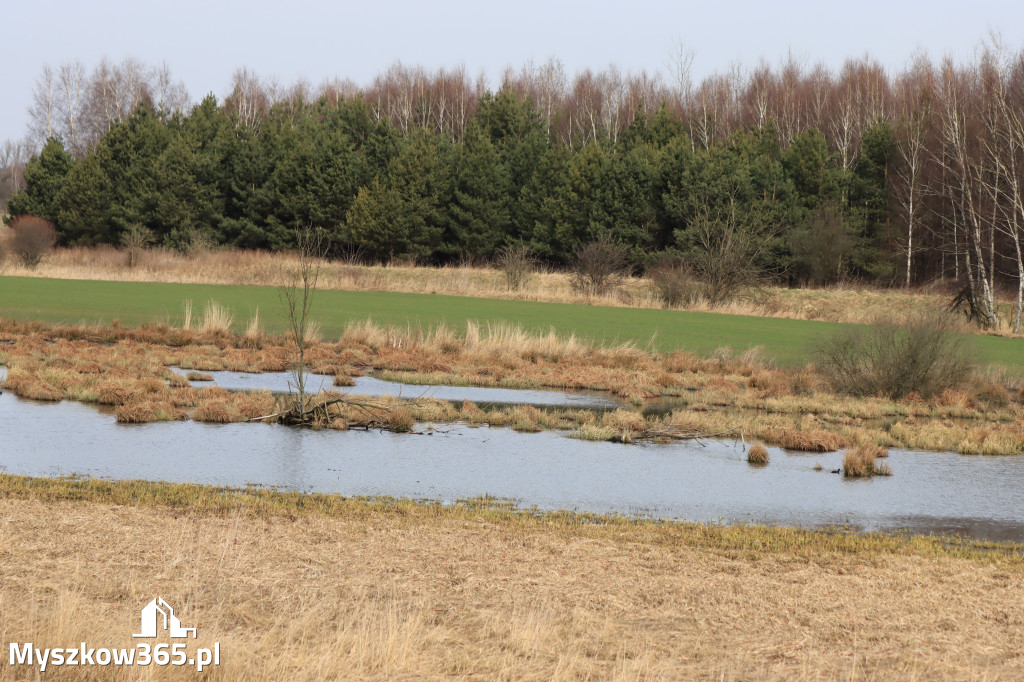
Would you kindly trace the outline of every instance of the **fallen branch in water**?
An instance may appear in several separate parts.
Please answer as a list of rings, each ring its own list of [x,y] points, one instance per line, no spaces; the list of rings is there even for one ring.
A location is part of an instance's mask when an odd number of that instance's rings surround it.
[[[271,420],[290,425],[325,426],[341,415],[332,415],[330,409],[332,405],[340,404],[357,409],[364,413],[367,417],[367,421],[347,421],[348,426],[379,426],[386,427],[388,423],[387,419],[381,419],[382,413],[390,414],[393,407],[382,404],[351,400],[343,397],[338,397],[308,406],[303,411],[297,405],[271,414],[256,417],[246,420],[250,422]]]

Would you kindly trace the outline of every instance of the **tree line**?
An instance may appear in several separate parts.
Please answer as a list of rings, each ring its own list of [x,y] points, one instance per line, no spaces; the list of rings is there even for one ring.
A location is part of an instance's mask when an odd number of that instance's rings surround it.
[[[678,52],[668,77],[610,69],[580,72],[570,79],[556,60],[507,71],[494,93],[462,69],[436,71],[396,64],[364,88],[347,81],[282,86],[239,69],[223,102],[209,96],[193,106],[165,67],[150,70],[136,63],[102,64],[90,75],[74,65],[44,71],[37,82],[28,143],[37,150],[26,164],[5,162],[7,185],[20,188],[7,202],[10,215],[31,214],[52,221],[63,244],[116,243],[131,226],[144,226],[162,244],[184,248],[197,239],[249,248],[291,248],[296,226],[317,225],[327,230],[333,253],[378,261],[403,260],[437,263],[491,259],[502,246],[524,243],[549,264],[565,264],[579,245],[607,238],[628,249],[631,266],[643,270],[661,252],[688,261],[737,243],[749,245],[760,269],[783,281],[822,284],[850,277],[886,284],[917,284],[941,277],[958,280],[984,324],[996,321],[995,291],[1009,285],[1024,293],[1024,264],[1020,246],[1024,219],[1024,55],[991,41],[966,63],[920,57],[894,75],[868,57],[848,61],[838,72],[792,60],[690,80],[691,53]]]

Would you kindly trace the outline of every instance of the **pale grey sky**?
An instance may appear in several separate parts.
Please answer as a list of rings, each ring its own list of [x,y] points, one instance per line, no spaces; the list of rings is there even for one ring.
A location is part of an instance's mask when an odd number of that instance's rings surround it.
[[[4,38],[0,39],[0,140],[24,136],[33,83],[43,65],[80,59],[89,71],[104,55],[114,62],[132,56],[152,66],[166,60],[175,76],[183,80],[193,101],[210,92],[223,99],[233,71],[241,65],[288,84],[303,76],[314,84],[335,76],[364,84],[397,60],[432,68],[462,64],[473,74],[483,71],[493,86],[505,66],[559,57],[570,75],[585,67],[600,69],[613,62],[624,70],[666,71],[668,56],[677,40],[696,51],[693,74],[696,79],[737,62],[748,68],[763,59],[775,63],[790,51],[797,57],[837,68],[845,58],[871,54],[892,70],[904,66],[914,51],[922,48],[936,59],[948,52],[965,58],[994,28],[1010,48],[1024,47],[1024,2],[1008,0],[865,0],[841,3],[800,0],[773,2],[651,2],[647,0],[567,2],[529,0],[501,5],[457,0],[360,2],[179,0],[159,3],[143,0],[9,2],[0,12]]]

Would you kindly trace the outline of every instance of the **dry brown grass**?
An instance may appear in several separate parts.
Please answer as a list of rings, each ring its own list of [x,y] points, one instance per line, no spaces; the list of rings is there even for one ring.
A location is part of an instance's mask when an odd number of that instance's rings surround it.
[[[124,423],[147,423],[161,421],[170,421],[183,420],[188,418],[184,412],[178,409],[171,402],[148,400],[119,405],[115,409],[116,421]]]
[[[509,289],[505,273],[497,268],[458,266],[439,267],[387,266],[365,266],[325,261],[318,286],[328,289],[438,293],[489,298],[580,303],[633,307],[660,308],[664,305],[650,279],[627,276],[618,290],[602,296],[585,296],[573,290],[571,275],[561,272],[537,272],[519,289]],[[129,269],[124,252],[109,246],[57,249],[35,270],[22,267],[11,257],[0,263],[0,274],[40,277],[129,281],[164,281],[221,284],[250,284],[283,286],[296,257],[291,254],[227,249],[206,251],[190,257],[163,248],[142,252],[138,265]],[[680,309],[773,317],[867,323],[882,313],[921,307],[942,307],[950,296],[940,289],[924,289],[915,291],[876,289],[869,287],[841,285],[823,289],[763,288],[743,298],[715,306],[699,299],[687,301]],[[1012,300],[1000,301],[1002,323],[988,334],[1012,335]]]
[[[887,457],[887,451],[883,448],[871,445],[859,445],[849,449],[844,453],[842,463],[843,475],[849,477],[868,477],[876,475],[891,475],[891,471],[888,465],[883,463],[877,463],[876,460],[882,452]]]
[[[769,453],[766,447],[762,444],[758,443],[754,443],[749,447],[747,455],[747,461],[752,464],[765,464],[769,463],[770,459]]]
[[[1024,404],[1006,400],[1006,389],[992,377],[977,380],[966,390],[946,391],[926,401],[916,394],[899,401],[871,397],[851,398],[829,392],[812,368],[775,369],[749,354],[737,357],[723,351],[708,359],[680,352],[661,356],[626,345],[605,349],[553,334],[530,335],[515,327],[468,325],[464,336],[446,327],[430,329],[383,327],[367,322],[350,326],[340,341],[311,343],[306,358],[313,371],[336,377],[335,383],[351,384],[351,377],[369,372],[380,378],[416,384],[449,384],[520,388],[583,389],[608,391],[640,406],[655,396],[678,401],[677,415],[710,434],[732,429],[770,444],[798,450],[831,451],[853,444],[990,454],[1024,454]],[[11,367],[6,388],[24,397],[77,400],[117,406],[157,401],[187,409],[207,402],[199,417],[215,421],[247,419],[270,414],[267,396],[254,405],[241,406],[242,395],[208,387],[196,392],[167,369],[174,364],[194,372],[226,369],[248,372],[287,370],[295,348],[286,340],[266,338],[256,347],[243,336],[173,329],[158,324],[130,330],[117,327],[57,327],[0,320],[1,359]],[[652,418],[646,425],[608,422],[609,417],[507,409],[467,415],[426,402],[409,406],[416,421],[466,421],[510,426],[525,431],[552,428],[580,429],[579,437],[630,442],[647,427],[664,426]],[[367,425],[366,415],[331,413],[352,425]],[[640,418],[633,410],[623,410],[629,421]],[[374,418],[386,427],[385,413]],[[223,402],[228,412],[212,407]]]
[[[131,646],[140,607],[158,594],[172,604],[186,626],[198,626],[197,647],[221,643],[222,666],[208,670],[210,680],[442,679],[511,680],[640,679],[808,680],[825,679],[1019,679],[1024,673],[1019,637],[1024,624],[1018,604],[1024,581],[1020,558],[954,558],[938,541],[867,538],[781,529],[705,527],[611,522],[594,524],[398,503],[390,507],[341,502],[331,514],[314,513],[315,497],[289,511],[259,513],[218,493],[208,499],[229,501],[222,511],[198,511],[187,507],[139,506],[154,487],[120,486],[132,506],[48,500],[44,491],[0,500],[1,640],[48,646]],[[189,670],[172,668],[102,669],[103,679],[192,679]],[[91,671],[52,667],[47,679],[84,679]],[[5,668],[5,676],[34,679],[33,673]],[[189,499],[169,490],[168,499]]]
[[[390,410],[388,417],[388,424],[391,430],[395,432],[407,432],[412,429],[414,422],[414,418],[412,413],[407,407],[401,406],[396,406]]]

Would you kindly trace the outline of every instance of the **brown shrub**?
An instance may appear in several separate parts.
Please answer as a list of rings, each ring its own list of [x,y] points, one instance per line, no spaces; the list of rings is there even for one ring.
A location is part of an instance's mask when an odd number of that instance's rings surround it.
[[[627,249],[618,243],[608,235],[604,234],[596,240],[577,247],[571,259],[571,280],[573,288],[579,293],[590,296],[604,296],[619,286],[628,269],[627,264]]]
[[[521,241],[519,242],[503,246],[497,251],[496,263],[501,268],[505,275],[508,288],[513,291],[518,291],[523,288],[536,266],[536,259],[531,248]]]
[[[40,263],[42,259],[53,247],[56,242],[56,232],[53,224],[44,219],[28,215],[20,215],[12,219],[9,226],[11,233],[7,241],[7,249],[20,260],[25,267],[34,268]]]
[[[747,458],[748,463],[755,464],[767,464],[770,458],[769,453],[765,446],[759,443],[753,443],[748,451]]]
[[[664,253],[659,255],[652,267],[646,273],[656,294],[666,307],[675,307],[694,299],[699,295],[699,291],[693,280],[692,274],[684,262],[678,257]]]
[[[964,336],[955,332],[954,322],[950,316],[935,312],[919,311],[904,321],[885,319],[869,327],[846,327],[818,348],[821,370],[837,392],[858,396],[882,395],[897,400],[913,392],[926,397],[959,387],[971,374],[973,367]]]

